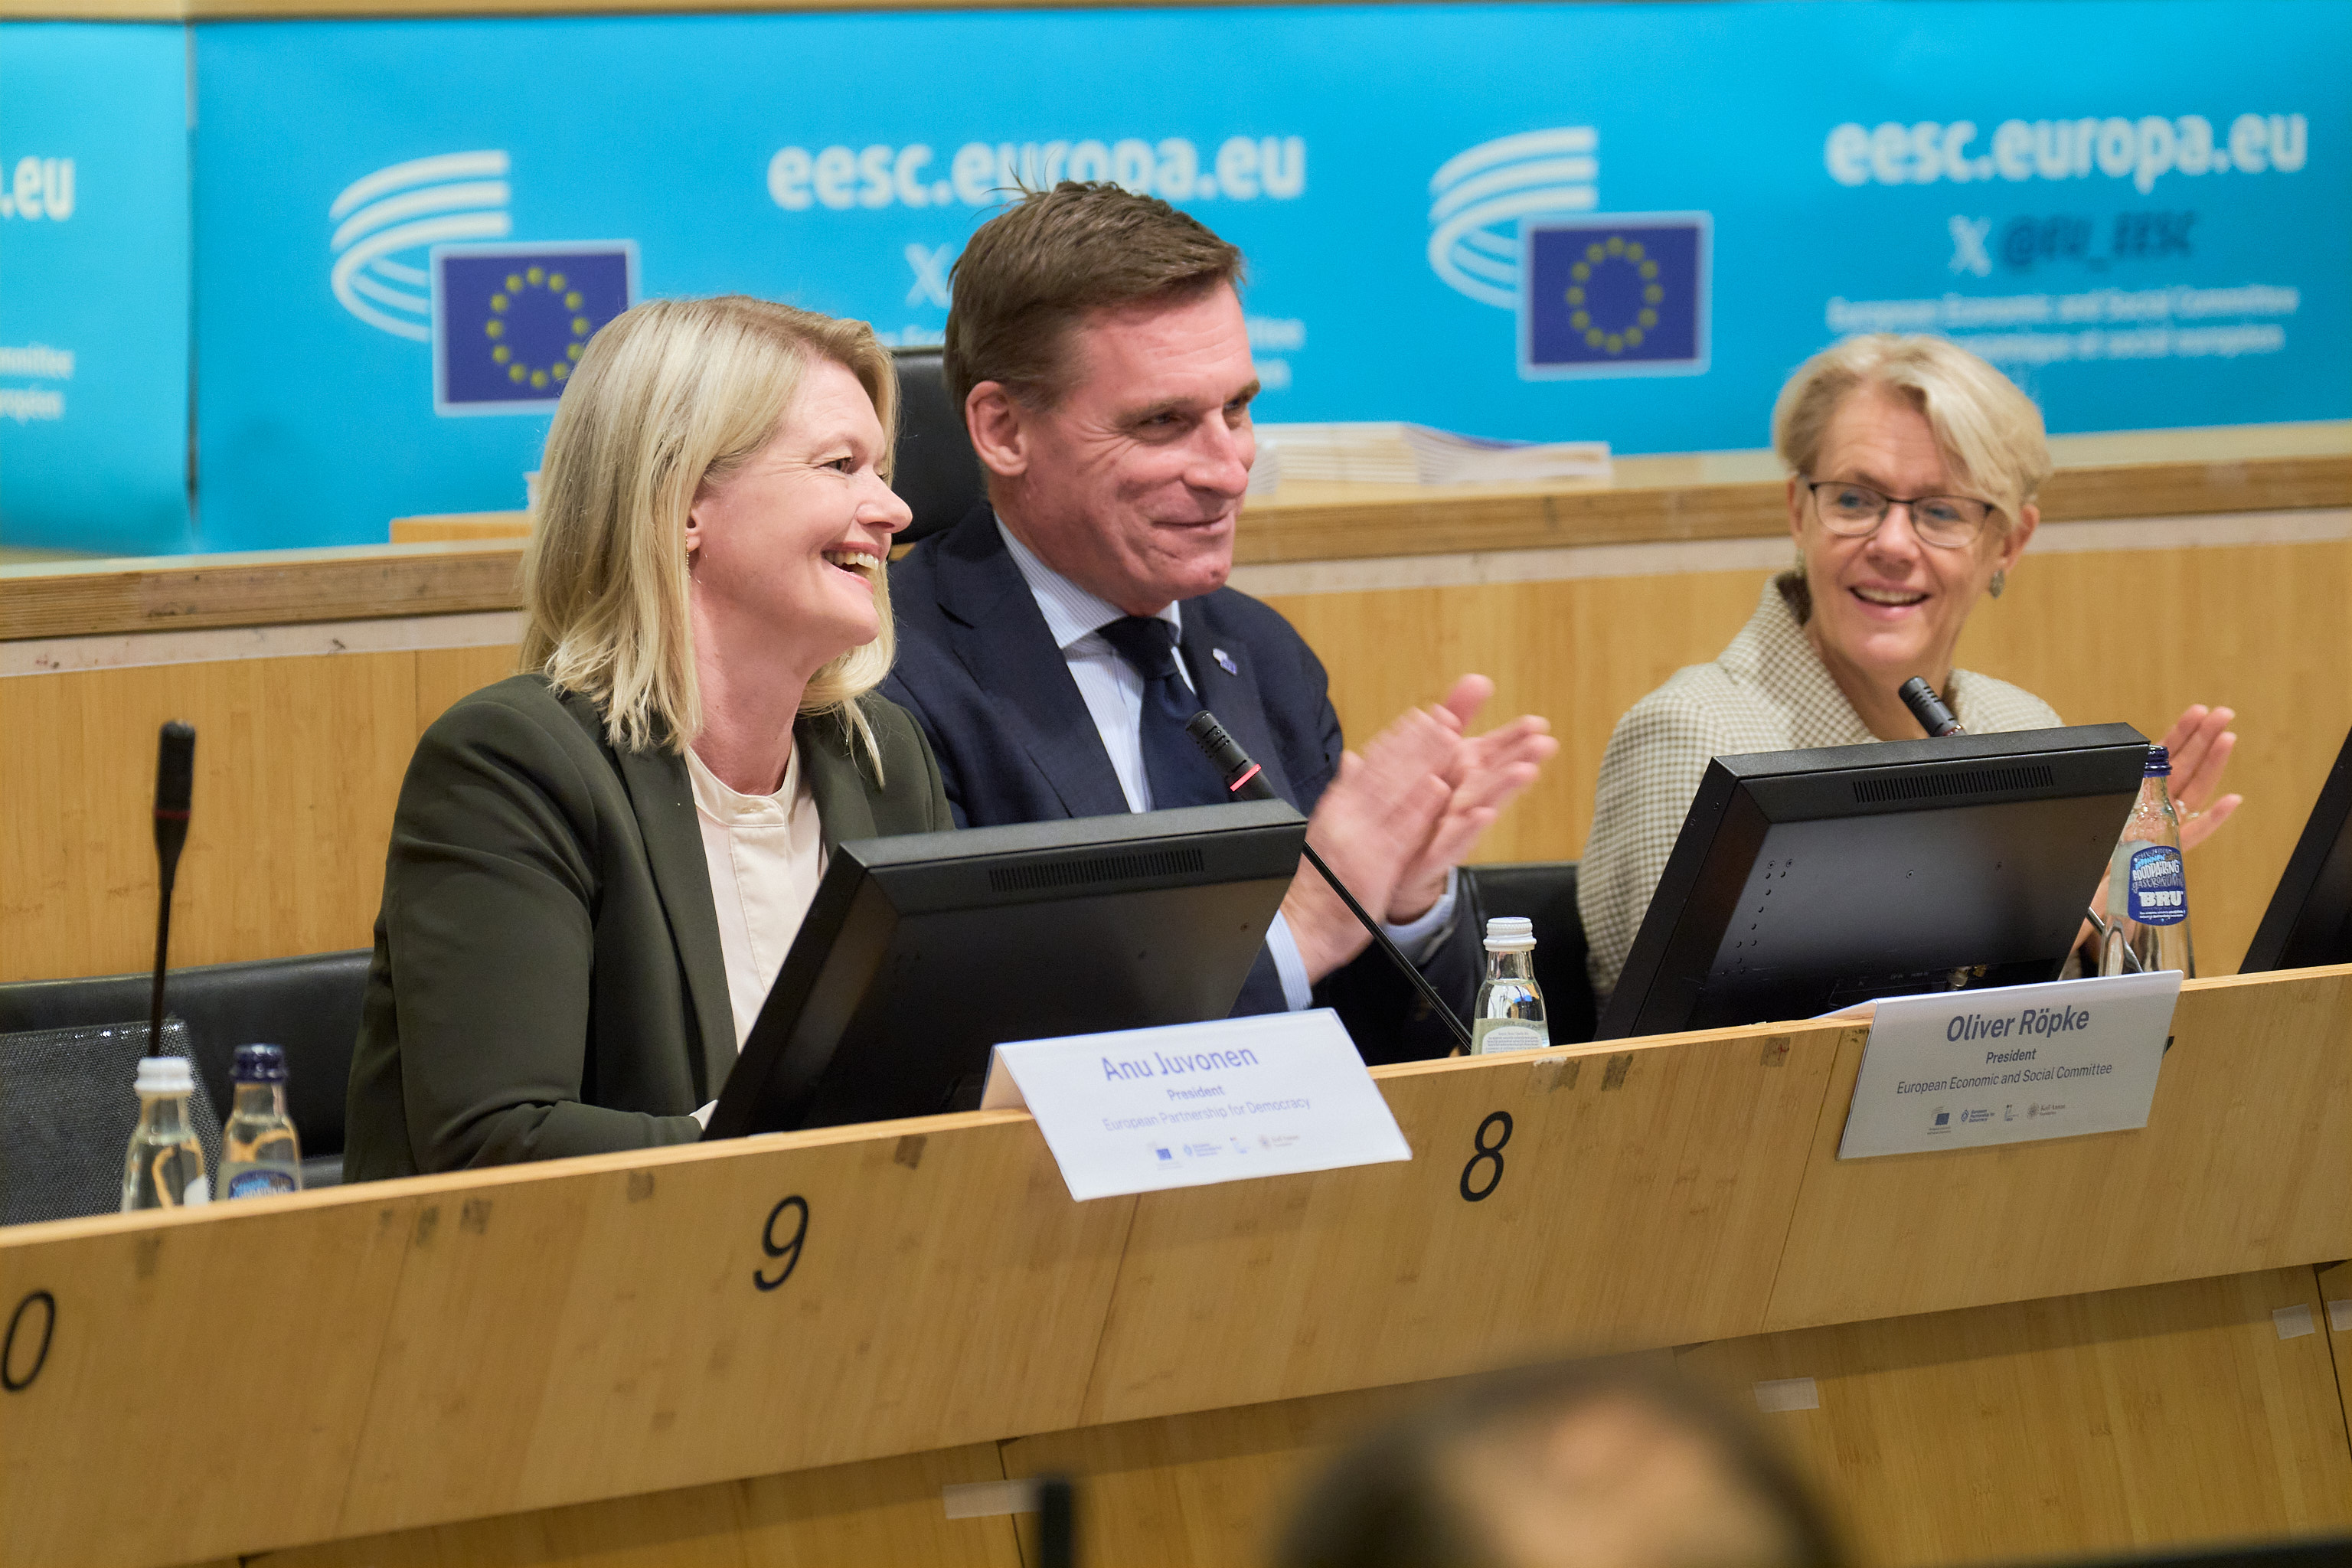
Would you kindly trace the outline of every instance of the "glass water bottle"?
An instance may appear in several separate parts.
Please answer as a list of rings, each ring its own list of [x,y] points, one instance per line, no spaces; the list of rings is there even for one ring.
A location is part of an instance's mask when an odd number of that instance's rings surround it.
[[[1531,970],[1535,943],[1530,919],[1519,917],[1496,917],[1488,921],[1486,941],[1486,970],[1474,1008],[1472,1055],[1535,1048],[1549,1045],[1544,1002]]]
[[[224,1199],[299,1191],[301,1185],[299,1140],[286,1106],[287,1071],[283,1050],[276,1045],[259,1044],[237,1047],[234,1060],[234,1101],[225,1130],[220,1190]]]
[[[188,1103],[195,1087],[188,1059],[181,1057],[148,1057],[139,1061],[135,1088],[141,1102],[140,1119],[127,1148],[121,1211],[194,1206],[208,1202],[209,1191],[204,1153],[191,1121]]]
[[[2170,770],[2168,748],[2159,745],[2149,747],[2140,793],[2111,859],[2106,895],[2107,931],[2101,943],[2100,974],[2178,970],[2187,978],[2195,974],[2179,828],[2167,784]]]

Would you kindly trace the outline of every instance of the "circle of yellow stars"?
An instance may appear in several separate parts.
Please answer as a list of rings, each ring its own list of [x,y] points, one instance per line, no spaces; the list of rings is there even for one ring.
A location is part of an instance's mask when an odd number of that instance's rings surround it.
[[[1614,356],[1641,344],[1646,332],[1659,324],[1657,307],[1664,298],[1658,262],[1646,255],[1643,245],[1612,235],[1604,241],[1589,243],[1583,258],[1570,269],[1572,281],[1564,297],[1572,309],[1570,327],[1582,333],[1586,346]],[[1642,306],[1633,322],[1612,331],[1597,323],[1590,310],[1586,286],[1597,268],[1613,262],[1633,267],[1642,282]]]
[[[485,322],[485,334],[492,342],[492,362],[505,367],[509,381],[539,389],[564,382],[582,355],[594,326],[582,311],[584,301],[583,294],[570,288],[566,274],[534,266],[506,277],[503,291],[492,295],[488,304],[493,315]],[[525,293],[542,289],[558,300],[570,315],[571,340],[562,357],[544,365],[530,364],[519,358],[507,342],[507,318]]]

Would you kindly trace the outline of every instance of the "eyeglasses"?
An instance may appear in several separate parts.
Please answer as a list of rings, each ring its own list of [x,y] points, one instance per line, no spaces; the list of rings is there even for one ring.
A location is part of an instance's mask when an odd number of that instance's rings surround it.
[[[1988,520],[1999,510],[1991,503],[1973,498],[1948,496],[1891,498],[1865,485],[1846,481],[1808,482],[1822,523],[1832,533],[1845,537],[1863,537],[1875,532],[1895,505],[1905,505],[1909,510],[1913,531],[1924,543],[1941,548],[1960,549],[1972,543]]]

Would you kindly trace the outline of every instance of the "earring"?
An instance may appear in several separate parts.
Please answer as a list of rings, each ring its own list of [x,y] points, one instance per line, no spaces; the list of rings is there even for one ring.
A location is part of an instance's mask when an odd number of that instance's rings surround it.
[[[1997,569],[1991,577],[1988,585],[1988,590],[1991,597],[1997,599],[2000,597],[2005,588],[2006,574],[2004,569]]]

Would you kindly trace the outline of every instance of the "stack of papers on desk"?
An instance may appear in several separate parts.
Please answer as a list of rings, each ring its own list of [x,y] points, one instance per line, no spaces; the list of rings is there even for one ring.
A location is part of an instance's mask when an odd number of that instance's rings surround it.
[[[1606,442],[1530,443],[1472,437],[1403,422],[1263,424],[1256,426],[1257,453],[1249,487],[1251,493],[1265,493],[1286,479],[1429,485],[1528,482],[1568,478],[1607,479],[1612,469]]]

